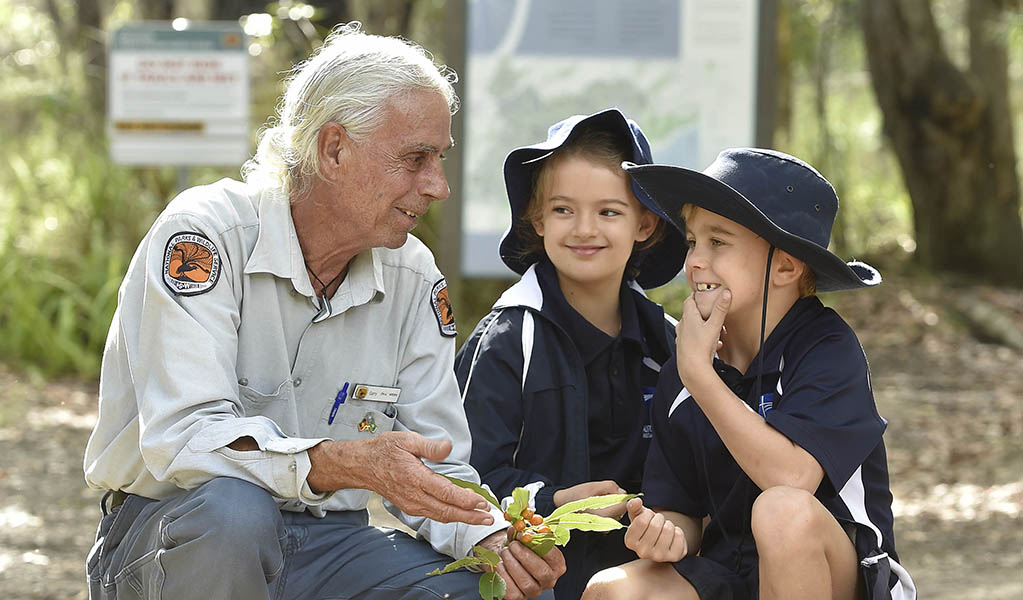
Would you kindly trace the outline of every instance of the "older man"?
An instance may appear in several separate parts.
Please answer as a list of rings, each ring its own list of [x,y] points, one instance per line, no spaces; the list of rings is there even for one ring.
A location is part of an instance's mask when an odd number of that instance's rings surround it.
[[[477,596],[478,576],[464,571],[428,578],[426,573],[482,544],[500,552],[509,598],[533,597],[551,588],[565,566],[557,549],[542,559],[516,542],[504,548],[506,522],[479,495],[452,485],[437,473],[479,481],[468,462],[470,439],[452,370],[454,325],[445,283],[426,247],[409,234],[432,203],[450,195],[440,162],[451,145],[450,122],[457,105],[449,74],[437,68],[421,48],[397,39],[366,35],[355,26],[341,27],[291,76],[276,124],[263,133],[257,154],[244,168],[246,183],[227,180],[185,191],[168,206],[139,246],[122,285],[103,360],[99,418],[85,455],[86,480],[94,488],[108,490],[96,544],[88,559],[91,598],[452,598]],[[419,538],[367,526],[368,490],[378,492]]]

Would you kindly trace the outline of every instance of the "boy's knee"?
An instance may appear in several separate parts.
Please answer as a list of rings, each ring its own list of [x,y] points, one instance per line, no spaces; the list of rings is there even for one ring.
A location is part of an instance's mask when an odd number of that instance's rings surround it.
[[[773,550],[790,551],[797,547],[811,545],[816,541],[821,530],[819,503],[812,494],[802,489],[786,486],[777,486],[764,491],[758,497],[752,506],[751,528],[759,553],[764,554]]]
[[[608,600],[631,597],[630,582],[621,568],[613,567],[598,572],[590,578],[581,600]]]

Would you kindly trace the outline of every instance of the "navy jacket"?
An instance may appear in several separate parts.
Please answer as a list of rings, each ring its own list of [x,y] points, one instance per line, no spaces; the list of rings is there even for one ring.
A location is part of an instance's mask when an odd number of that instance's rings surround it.
[[[490,313],[482,319],[456,356],[455,369],[472,435],[471,463],[499,498],[510,495],[513,489],[539,480],[546,483],[535,498],[536,511],[545,515],[554,510],[553,492],[590,480],[587,376],[579,351],[567,333],[545,313],[543,291],[538,282],[534,265],[498,299]],[[635,558],[623,545],[621,531],[616,534],[575,535],[564,551],[570,569],[554,589],[559,600],[578,597],[590,575],[598,569]],[[630,282],[647,353],[643,358],[644,367],[657,372],[674,350],[674,321],[665,315],[662,308],[647,298],[637,284]],[[585,571],[572,567],[585,561]],[[637,398],[638,409],[645,410],[645,404]],[[609,546],[595,550],[590,545]]]

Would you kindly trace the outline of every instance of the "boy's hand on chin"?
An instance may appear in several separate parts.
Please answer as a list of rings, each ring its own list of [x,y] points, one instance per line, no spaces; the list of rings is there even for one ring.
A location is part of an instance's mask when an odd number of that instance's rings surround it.
[[[680,378],[692,390],[688,382],[694,383],[704,375],[716,376],[713,370],[713,357],[721,345],[720,339],[723,329],[724,320],[730,306],[731,298],[731,291],[726,289],[719,294],[707,319],[702,318],[693,295],[685,300],[681,318],[676,327],[677,365]]]

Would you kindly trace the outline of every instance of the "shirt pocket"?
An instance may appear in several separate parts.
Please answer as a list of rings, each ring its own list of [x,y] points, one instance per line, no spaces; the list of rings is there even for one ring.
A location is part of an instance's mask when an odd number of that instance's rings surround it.
[[[291,386],[291,381],[286,379],[276,386],[276,388],[268,387],[266,392],[242,383],[243,380],[239,382],[239,397],[243,406],[252,406],[261,407],[285,398]]]
[[[275,387],[269,386],[260,389],[239,383],[239,398],[242,417],[262,416],[271,419],[286,431],[294,431],[297,426],[294,415],[294,395],[291,379],[286,379]]]
[[[339,406],[332,423],[329,423],[329,412],[322,417],[320,424],[325,436],[338,441],[346,441],[367,439],[393,430],[398,408],[397,403],[350,399]]]

